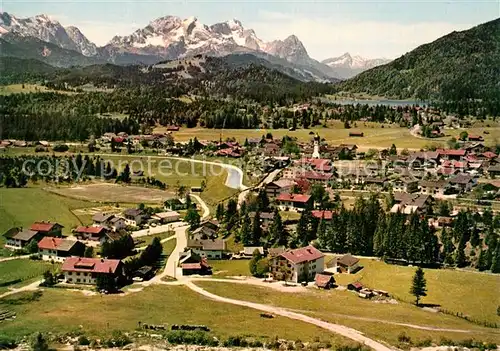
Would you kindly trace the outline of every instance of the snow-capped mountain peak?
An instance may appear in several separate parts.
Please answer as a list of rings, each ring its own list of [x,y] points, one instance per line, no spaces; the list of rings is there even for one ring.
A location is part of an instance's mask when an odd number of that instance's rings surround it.
[[[18,18],[6,12],[0,12],[0,35],[10,34],[23,37],[33,37],[43,41],[55,44],[65,49],[73,50],[81,53],[86,56],[92,56],[96,54],[97,50],[96,45],[91,42],[75,27],[71,27],[65,28],[56,20],[47,15],[43,14],[27,18]]]
[[[327,59],[322,61],[322,63],[327,65],[332,68],[343,72],[342,74],[343,78],[349,78],[365,70],[387,63],[391,61],[387,59],[382,58],[378,59],[367,59],[357,55],[352,56],[350,53],[347,52],[342,55],[337,57]]]

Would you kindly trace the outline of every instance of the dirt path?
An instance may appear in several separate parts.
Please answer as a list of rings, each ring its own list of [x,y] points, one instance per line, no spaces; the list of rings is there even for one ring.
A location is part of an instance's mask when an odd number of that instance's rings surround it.
[[[222,297],[211,293],[203,289],[196,285],[191,281],[186,281],[185,284],[187,286],[192,290],[210,299],[217,301],[241,306],[251,308],[273,314],[278,315],[311,324],[338,334],[365,345],[377,351],[393,351],[398,349],[389,347],[365,336],[357,330],[344,326],[327,322],[295,312],[283,308],[249,302]]]
[[[0,295],[0,299],[5,297],[11,295],[22,292],[27,291],[35,291],[39,289],[39,286],[42,282],[42,280],[38,281],[36,281],[30,284],[23,286],[19,288],[13,289]]]
[[[4,262],[13,260],[22,259],[26,259],[30,257],[30,255],[19,255],[21,256],[16,256],[0,258],[0,262]]]

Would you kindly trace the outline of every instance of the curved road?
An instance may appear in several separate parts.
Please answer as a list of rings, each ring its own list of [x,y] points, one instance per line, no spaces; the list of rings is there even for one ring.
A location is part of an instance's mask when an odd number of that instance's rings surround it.
[[[198,163],[202,163],[208,165],[212,165],[221,167],[226,169],[228,174],[225,185],[233,189],[244,190],[248,188],[243,183],[243,171],[239,168],[233,165],[227,164],[220,162],[216,162],[200,160],[193,159],[189,158],[171,157],[165,157],[165,158],[177,160],[181,160],[189,162]]]
[[[366,345],[377,351],[394,351],[395,349],[388,347],[383,344],[376,341],[365,336],[357,330],[341,325],[330,323],[282,308],[278,307],[261,304],[238,300],[222,297],[211,293],[203,289],[196,285],[191,281],[186,281],[185,285],[194,291],[211,299],[217,301],[241,306],[251,308],[270,313],[282,316],[312,324],[327,330],[341,335],[348,338]]]

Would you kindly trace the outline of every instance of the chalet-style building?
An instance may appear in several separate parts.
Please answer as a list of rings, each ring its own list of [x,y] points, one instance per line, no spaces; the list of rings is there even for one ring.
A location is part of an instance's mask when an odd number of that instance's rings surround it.
[[[334,212],[330,210],[312,210],[311,213],[313,217],[321,220],[322,219],[326,221],[331,221],[333,218]]]
[[[118,231],[126,228],[127,224],[124,218],[119,217],[113,214],[97,213],[92,218],[93,222],[93,226],[102,227],[106,228],[106,229],[114,231]]]
[[[413,179],[406,178],[402,178],[392,182],[393,190],[393,191],[398,192],[413,193],[417,191],[418,191],[418,181]]]
[[[106,240],[106,236],[109,230],[104,227],[100,226],[78,226],[73,232],[75,237],[79,239],[79,240],[92,241],[98,242],[102,245]]]
[[[289,250],[271,259],[270,274],[277,280],[282,280],[291,281],[296,283],[304,281],[309,281],[313,280],[316,274],[322,272],[324,269],[324,254],[320,251],[312,246],[308,246],[292,250]]]
[[[179,221],[180,219],[180,215],[178,212],[174,211],[166,211],[168,212],[163,212],[157,213],[151,216],[152,218],[157,220],[161,223],[164,224]]]
[[[226,244],[224,240],[220,239],[193,240],[188,240],[187,248],[189,248],[194,254],[198,255],[203,258],[214,259],[222,259],[224,254],[226,250]]]
[[[75,284],[79,284],[96,285],[97,277],[100,276],[105,275],[115,280],[117,284],[124,276],[123,264],[120,260],[110,259],[89,258],[75,257],[67,257],[64,262],[61,269],[64,275],[65,281],[66,283]]]
[[[270,199],[273,199],[282,193],[290,193],[293,187],[296,183],[294,180],[290,179],[283,178],[276,181],[271,182],[267,184],[266,184],[265,188],[267,195]]]
[[[144,215],[143,211],[139,209],[126,209],[123,214],[127,223],[128,224],[132,226],[136,226],[140,225],[143,221],[145,216]]]
[[[34,240],[38,243],[42,238],[46,236],[55,237],[62,237],[62,230],[63,226],[57,223],[45,222],[36,222],[31,225],[29,229],[13,228],[4,234],[6,241],[5,247],[10,249],[19,250],[24,248],[30,242]]]
[[[276,199],[277,204],[280,210],[302,211],[309,206],[312,206],[312,199],[310,195],[300,194],[292,194],[284,193],[277,196]]]
[[[360,268],[359,263],[359,259],[347,253],[346,255],[336,258],[329,262],[328,267],[332,271],[336,273],[345,273],[352,274],[356,272]]]
[[[468,174],[462,173],[461,173],[449,179],[449,182],[451,186],[461,193],[470,191],[476,183],[476,179],[472,176]]]
[[[42,260],[48,261],[63,262],[67,258],[71,256],[83,256],[85,251],[85,245],[81,242],[76,240],[72,240],[60,238],[50,237],[43,237],[38,243],[38,250],[42,257]]]
[[[206,258],[203,258],[196,254],[192,250],[188,250],[180,254],[179,259],[179,267],[181,268],[183,276],[195,275],[208,275],[212,274],[211,269]]]
[[[449,183],[447,180],[429,181],[425,181],[423,180],[419,182],[420,193],[422,194],[429,195],[436,197],[440,197],[444,196],[446,192],[449,188]]]
[[[323,289],[329,289],[335,286],[335,280],[333,274],[326,272],[322,272],[324,273],[316,273],[314,280],[315,280],[315,284],[318,288]]]

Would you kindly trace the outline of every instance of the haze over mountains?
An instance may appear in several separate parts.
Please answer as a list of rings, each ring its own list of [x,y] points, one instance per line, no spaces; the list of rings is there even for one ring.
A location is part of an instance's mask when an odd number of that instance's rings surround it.
[[[259,38],[253,30],[244,28],[241,22],[235,19],[210,26],[203,24],[194,17],[184,19],[174,16],[161,17],[149,23],[146,27],[139,29],[127,36],[116,36],[105,46],[99,47],[86,38],[84,34],[76,27],[64,27],[56,20],[42,14],[28,18],[18,18],[3,11],[0,15],[0,55],[27,58],[35,58],[57,66],[84,65],[109,62],[117,64],[152,64],[162,60],[169,60],[201,54],[215,56],[248,53],[295,72],[302,80],[329,80],[349,78],[367,69],[389,62],[384,59],[367,60],[347,53],[340,57],[325,60],[320,62],[310,57],[301,41],[294,34],[282,40],[265,42]]]

